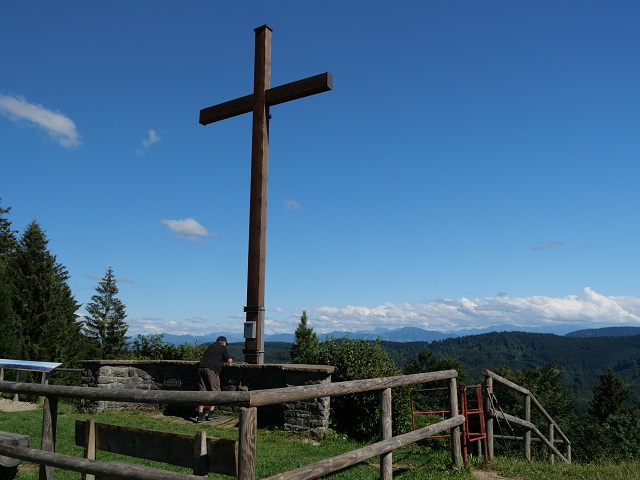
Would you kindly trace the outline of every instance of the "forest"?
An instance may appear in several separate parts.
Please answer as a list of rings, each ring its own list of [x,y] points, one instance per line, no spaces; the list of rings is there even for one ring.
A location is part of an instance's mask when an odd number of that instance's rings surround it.
[[[482,382],[482,369],[496,371],[505,366],[515,372],[540,367],[552,363],[562,372],[565,385],[574,398],[576,413],[586,412],[593,388],[598,384],[600,376],[610,368],[624,383],[631,393],[629,403],[640,409],[640,335],[629,336],[577,338],[538,333],[514,332],[495,332],[430,342],[393,342],[381,341],[380,345],[389,355],[398,369],[402,370],[407,362],[413,360],[426,348],[438,357],[458,360],[466,372],[469,385]],[[265,342],[265,358],[267,363],[289,363],[290,343],[278,342]],[[230,351],[241,359],[243,344],[230,344]]]
[[[496,332],[448,339],[429,343],[421,342],[398,343],[394,342],[380,342],[398,366],[404,365],[407,361],[416,357],[421,350],[427,348],[439,357],[448,357],[456,359],[460,362],[467,373],[469,381],[476,383],[482,381],[482,369],[497,370],[503,366],[507,366],[513,371],[530,369],[552,363],[562,372],[567,389],[573,394],[576,402],[576,412],[585,413],[592,390],[598,384],[600,376],[610,368],[620,377],[631,392],[630,403],[640,407],[640,335],[628,336],[577,338],[557,335],[520,332]]]
[[[469,384],[482,383],[482,369],[496,371],[505,366],[514,372],[536,368],[551,363],[562,372],[565,385],[574,398],[576,413],[586,412],[593,388],[598,385],[599,377],[611,368],[631,392],[629,403],[640,408],[640,335],[626,336],[577,338],[569,336],[520,332],[496,332],[429,342],[400,342],[380,341],[380,345],[389,355],[398,369],[402,369],[406,363],[415,359],[426,348],[439,358],[450,358],[459,361],[466,374]],[[283,342],[265,342],[266,363],[288,363],[291,344]],[[237,355],[241,355],[242,343],[230,344],[230,348]]]

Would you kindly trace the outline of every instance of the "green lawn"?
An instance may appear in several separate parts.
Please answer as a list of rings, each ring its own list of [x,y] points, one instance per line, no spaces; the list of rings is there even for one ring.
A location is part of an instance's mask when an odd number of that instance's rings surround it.
[[[365,445],[350,441],[330,432],[321,440],[276,430],[259,430],[257,442],[257,477],[263,478],[353,450]],[[84,450],[74,444],[75,420],[91,418],[100,422],[191,434],[200,429],[206,430],[208,436],[237,440],[238,434],[235,421],[228,416],[220,427],[211,423],[195,424],[184,418],[164,415],[160,412],[142,412],[132,411],[91,415],[78,413],[72,405],[60,404],[58,419],[56,452],[81,457]],[[486,466],[476,459],[472,463],[474,468],[490,468],[505,477],[534,480],[561,479],[605,480],[640,479],[640,462],[599,465],[577,465],[530,463],[521,460],[499,459]],[[393,452],[394,480],[407,480],[474,479],[468,465],[460,472],[452,469],[449,451],[435,450],[425,445],[413,445]],[[42,409],[32,411],[14,412],[0,412],[0,430],[30,435],[32,448],[40,448],[41,441]],[[379,459],[374,458],[365,463],[327,477],[333,479],[356,480],[379,479]],[[38,478],[38,466],[22,462],[17,478],[29,480]],[[56,469],[55,479],[80,479],[80,473]],[[98,460],[137,460],[105,452],[97,452]],[[188,473],[186,469],[150,462],[136,461],[149,466]],[[216,478],[225,479],[232,478],[211,474]]]

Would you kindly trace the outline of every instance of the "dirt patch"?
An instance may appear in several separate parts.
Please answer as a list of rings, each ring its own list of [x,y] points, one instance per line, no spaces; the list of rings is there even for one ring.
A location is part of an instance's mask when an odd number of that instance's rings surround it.
[[[35,410],[40,408],[38,404],[34,403],[26,402],[20,402],[22,401],[14,402],[13,400],[4,398],[0,398],[0,411],[9,412],[14,412],[31,410]]]

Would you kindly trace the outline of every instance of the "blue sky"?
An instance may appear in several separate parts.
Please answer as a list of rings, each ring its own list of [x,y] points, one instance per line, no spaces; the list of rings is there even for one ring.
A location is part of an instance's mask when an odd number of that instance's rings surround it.
[[[273,107],[270,128],[269,188],[265,333],[292,333],[304,308],[317,333],[408,326],[444,331],[500,325],[582,328],[640,324],[640,228],[638,224],[640,139],[640,4],[634,1],[512,1],[302,2],[173,2],[156,0],[131,2],[3,2],[0,6],[0,155],[2,159],[0,197],[16,230],[36,219],[48,235],[50,249],[71,274],[70,285],[78,302],[87,304],[109,265],[117,276],[131,334],[242,332],[246,291],[251,132],[250,114],[202,127],[198,122],[199,109],[252,93],[254,29],[267,23],[273,30],[272,87],[328,71],[335,77],[333,91]]]

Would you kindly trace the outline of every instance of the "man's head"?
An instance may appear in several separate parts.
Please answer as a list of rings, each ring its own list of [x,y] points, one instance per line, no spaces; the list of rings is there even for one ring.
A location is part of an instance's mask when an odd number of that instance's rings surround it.
[[[227,338],[224,336],[219,336],[216,341],[222,344],[227,344]]]

